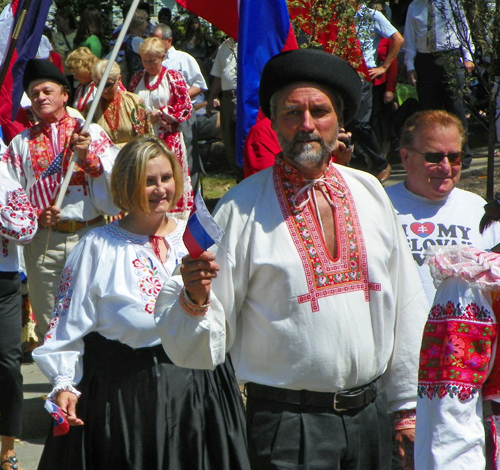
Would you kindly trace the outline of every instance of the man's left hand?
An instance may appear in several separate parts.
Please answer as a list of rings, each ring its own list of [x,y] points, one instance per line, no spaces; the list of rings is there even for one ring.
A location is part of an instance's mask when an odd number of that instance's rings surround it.
[[[352,156],[353,151],[353,147],[350,143],[351,137],[353,135],[349,132],[347,132],[343,129],[341,129],[337,138],[338,140],[337,145],[338,143],[337,149],[333,152],[333,156],[335,163],[346,166],[348,166]]]
[[[73,151],[79,151],[78,157],[83,163],[86,159],[91,142],[90,132],[88,131],[82,131],[79,133],[73,133],[71,141],[71,147]]]
[[[413,470],[414,466],[413,459],[413,448],[415,437],[415,429],[413,428],[408,429],[398,430],[394,432],[394,440],[397,445],[398,454],[401,464],[402,468],[407,469]]]

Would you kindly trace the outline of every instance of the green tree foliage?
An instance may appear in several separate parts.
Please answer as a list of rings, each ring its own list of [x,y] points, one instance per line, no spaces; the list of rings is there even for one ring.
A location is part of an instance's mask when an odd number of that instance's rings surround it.
[[[496,138],[495,122],[499,117],[500,110],[497,106],[497,100],[499,92],[500,70],[500,0],[459,0],[464,12],[471,31],[472,44],[474,44],[474,61],[476,65],[476,72],[474,76],[483,87],[486,92],[486,102],[485,106],[486,114],[489,125],[488,152],[488,175],[486,193],[487,199],[492,199],[494,191],[494,158]],[[470,45],[471,53],[473,47]]]

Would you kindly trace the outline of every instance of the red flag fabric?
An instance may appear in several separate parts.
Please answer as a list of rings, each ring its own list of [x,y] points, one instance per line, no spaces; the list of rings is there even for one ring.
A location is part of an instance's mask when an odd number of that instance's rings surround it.
[[[22,26],[19,32],[18,40],[4,81],[0,90],[0,125],[11,125],[16,117],[23,91],[22,86],[22,78],[27,61],[36,55],[49,9],[51,4],[51,0],[31,0]],[[5,59],[11,34],[14,23],[18,20],[25,5],[27,5],[28,0],[13,0],[4,10],[0,16],[0,22],[3,32],[0,42],[2,49],[0,56],[2,63]],[[8,30],[10,34],[5,34]]]
[[[236,40],[238,40],[238,21],[239,17],[238,10],[238,0],[176,0],[178,3],[189,11],[201,17]]]
[[[50,413],[54,420],[53,427],[53,435],[58,436],[66,434],[69,432],[70,426],[62,409],[50,400],[50,399],[46,399],[44,407]]]

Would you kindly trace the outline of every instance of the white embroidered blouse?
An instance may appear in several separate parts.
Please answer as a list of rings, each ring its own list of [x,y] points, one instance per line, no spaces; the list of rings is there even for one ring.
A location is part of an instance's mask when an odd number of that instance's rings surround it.
[[[137,235],[121,228],[117,221],[89,232],[76,246],[68,258],[61,280],[54,313],[43,345],[33,352],[33,359],[54,385],[53,395],[58,390],[69,390],[79,394],[75,388],[82,378],[82,356],[84,352],[83,336],[94,331],[109,339],[119,341],[133,348],[151,347],[161,343],[156,329],[153,312],[156,300],[163,284],[171,275],[175,267],[187,253],[182,237],[187,222],[175,219],[177,228],[164,238],[169,247],[166,264],[162,264],[155,255],[148,236]]]

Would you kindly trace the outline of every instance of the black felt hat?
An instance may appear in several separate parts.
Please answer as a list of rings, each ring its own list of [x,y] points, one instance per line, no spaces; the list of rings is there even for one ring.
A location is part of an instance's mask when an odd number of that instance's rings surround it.
[[[294,82],[314,82],[328,87],[340,94],[344,103],[344,125],[352,120],[359,106],[361,94],[361,80],[357,73],[345,60],[319,50],[309,49],[298,49],[284,52],[272,57],[266,64],[261,75],[259,91],[259,103],[266,117],[270,117],[270,101],[273,94],[278,90]]]
[[[70,90],[70,85],[66,77],[57,66],[53,64],[50,60],[33,58],[29,60],[26,65],[23,77],[23,88],[26,93],[30,83],[35,80],[43,79],[61,84]]]

